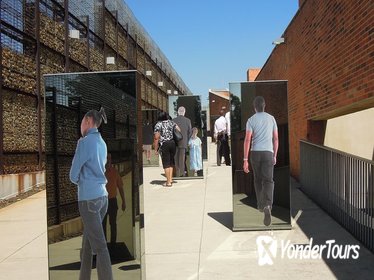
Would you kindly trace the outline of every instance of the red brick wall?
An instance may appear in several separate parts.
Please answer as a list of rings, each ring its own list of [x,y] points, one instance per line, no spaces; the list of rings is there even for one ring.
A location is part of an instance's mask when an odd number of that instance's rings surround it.
[[[263,67],[256,80],[283,79],[288,80],[291,173],[298,178],[300,170],[299,163],[299,139],[307,139],[316,143],[323,143],[326,119],[372,107],[374,103],[374,39],[374,8],[371,1],[331,0],[306,0],[284,33],[285,43],[276,47]]]
[[[256,78],[261,70],[261,68],[251,68],[247,70],[247,81],[255,81],[256,79]]]
[[[225,112],[228,112],[230,109],[230,104],[229,100],[221,97],[210,92],[209,93],[209,100],[210,120],[210,132],[211,136],[213,136],[214,130],[214,125],[215,121],[220,115],[220,111],[222,107],[226,107]]]

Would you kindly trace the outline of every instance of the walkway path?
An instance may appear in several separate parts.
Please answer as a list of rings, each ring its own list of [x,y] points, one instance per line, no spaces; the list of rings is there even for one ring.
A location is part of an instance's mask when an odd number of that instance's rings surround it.
[[[278,246],[284,241],[290,240],[291,244],[308,244],[312,236],[314,244],[321,244],[333,239],[339,244],[361,244],[312,202],[297,188],[297,184],[293,181],[292,190],[292,212],[294,226],[292,230],[270,232],[232,232],[231,175],[230,167],[216,167],[212,160],[205,163],[205,180],[180,180],[171,188],[164,188],[155,183],[165,178],[161,175],[162,167],[149,167],[144,169],[146,245],[146,266],[147,280],[205,280],[292,279],[373,279],[374,271],[374,255],[361,245],[359,260],[342,260],[320,259],[315,260],[281,259],[278,253],[273,265],[258,266],[256,238],[261,235],[267,235],[279,241]],[[47,257],[45,191],[0,210],[0,280],[48,280]],[[210,144],[210,155],[214,159],[214,144]]]
[[[158,280],[163,279],[178,280],[191,280],[195,279],[204,280],[220,279],[224,280],[273,279],[373,279],[374,271],[374,255],[361,245],[359,260],[329,260],[325,259],[309,260],[297,260],[281,259],[279,252],[272,265],[259,266],[256,239],[259,235],[267,235],[279,241],[278,248],[283,241],[290,240],[290,244],[309,244],[311,236],[314,244],[323,244],[328,240],[335,239],[337,244],[361,244],[310,200],[299,190],[296,181],[292,182],[293,230],[252,232],[231,232],[232,220],[231,168],[224,166],[218,167],[214,164],[215,146],[210,144],[210,161],[206,162],[205,171],[206,176],[204,180],[180,180],[169,189],[150,183],[164,178],[160,175],[162,168],[144,168],[146,247],[146,266],[147,280]]]

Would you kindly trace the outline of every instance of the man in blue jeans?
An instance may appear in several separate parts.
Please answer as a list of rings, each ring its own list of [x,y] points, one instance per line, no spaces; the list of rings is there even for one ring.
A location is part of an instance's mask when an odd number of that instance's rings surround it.
[[[246,126],[246,134],[244,142],[244,147],[243,170],[247,173],[249,172],[248,157],[250,145],[251,147],[250,157],[254,178],[254,183],[257,200],[257,206],[260,212],[264,212],[264,225],[268,226],[271,225],[271,213],[273,201],[273,193],[274,189],[273,172],[278,149],[278,133],[276,121],[273,116],[265,112],[265,99],[261,96],[257,96],[254,100],[253,104],[256,113],[248,119]]]

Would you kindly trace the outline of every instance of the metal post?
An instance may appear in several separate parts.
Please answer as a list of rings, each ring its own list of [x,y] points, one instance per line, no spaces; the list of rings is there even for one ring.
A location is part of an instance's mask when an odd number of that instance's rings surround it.
[[[65,59],[65,72],[69,72],[70,61],[69,60],[69,27],[68,23],[69,15],[69,8],[68,10],[69,4],[69,0],[64,0],[64,19],[65,37],[64,51]]]
[[[56,106],[57,102],[57,96],[56,89],[54,86],[52,89],[53,96],[52,119],[52,140],[54,164],[54,171],[53,169],[54,176],[55,198],[56,208],[57,224],[60,224],[61,220],[60,209],[61,205],[60,204],[60,193],[59,178],[58,157],[58,150],[57,143],[58,139],[57,124],[57,110]]]
[[[135,59],[133,60],[135,60],[134,64],[135,64],[134,66],[136,70],[138,66],[137,61],[137,56],[138,40],[138,34],[135,34],[135,47],[134,51]]]
[[[129,28],[129,24],[127,23],[126,22],[126,26],[127,30],[126,28],[127,34],[126,33],[127,47],[127,61],[128,65],[127,65],[128,67],[126,68],[130,69],[130,65],[132,65],[131,60],[132,60],[132,56],[130,54],[130,49],[131,51],[130,44]]]
[[[105,41],[106,33],[105,35],[106,30],[105,26],[106,22],[105,21],[106,17],[105,14],[106,10],[105,5],[105,0],[103,0],[102,3],[102,18],[103,22],[102,26],[103,30],[102,30],[103,48],[103,60],[104,64],[103,65],[103,69],[105,72],[106,68],[106,39]]]
[[[118,71],[119,67],[119,62],[118,64],[119,55],[118,36],[119,31],[118,14],[118,10],[115,11],[116,23],[116,66]]]
[[[3,174],[4,174],[4,168],[3,141],[3,94],[3,89],[2,70],[3,66],[2,53],[2,48],[1,35],[0,38],[0,175]],[[0,23],[0,34],[2,34],[2,27]]]
[[[90,41],[89,34],[90,36],[89,21],[89,16],[86,16],[86,35],[87,39],[86,37],[87,45],[87,59],[86,63],[88,71],[90,71]]]
[[[42,158],[43,154],[42,149],[42,125],[41,114],[43,102],[41,96],[41,77],[40,54],[40,13],[39,0],[36,0],[35,5],[35,27],[36,49],[36,53],[35,57],[36,63],[36,82],[37,104],[37,111],[38,133],[38,160],[39,170],[43,169],[42,168]]]

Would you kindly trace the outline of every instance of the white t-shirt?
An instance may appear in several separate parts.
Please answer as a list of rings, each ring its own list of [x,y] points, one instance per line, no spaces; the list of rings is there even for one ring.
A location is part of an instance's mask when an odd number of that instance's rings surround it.
[[[225,133],[227,132],[227,122],[224,116],[220,116],[215,122],[214,129],[214,135],[217,136],[217,134],[222,132]]]

